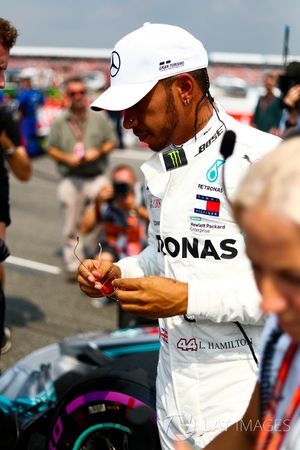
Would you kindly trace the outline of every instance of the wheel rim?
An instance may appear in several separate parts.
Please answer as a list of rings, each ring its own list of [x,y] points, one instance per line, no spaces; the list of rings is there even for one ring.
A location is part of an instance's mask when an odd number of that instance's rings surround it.
[[[119,424],[109,423],[106,423],[102,424],[97,424],[90,427],[83,432],[77,439],[73,447],[73,450],[80,450],[82,445],[87,438],[93,433],[96,431],[106,429],[110,430],[111,429],[117,429],[118,431],[122,431],[130,435],[132,432],[130,429],[124,426]]]

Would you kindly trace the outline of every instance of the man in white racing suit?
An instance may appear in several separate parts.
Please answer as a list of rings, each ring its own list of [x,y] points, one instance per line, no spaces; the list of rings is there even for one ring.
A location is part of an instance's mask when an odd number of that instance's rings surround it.
[[[137,257],[126,258],[113,265],[85,259],[79,268],[78,281],[82,290],[89,296],[107,295],[107,285],[111,283],[111,292],[125,311],[159,319],[161,345],[157,381],[157,413],[162,449],[173,450],[173,439],[189,439],[196,448],[202,448],[222,430],[242,417],[252,393],[256,379],[256,366],[253,355],[257,348],[263,320],[259,307],[259,296],[248,260],[245,255],[243,237],[230,215],[230,207],[224,195],[221,174],[225,162],[219,152],[224,133],[228,128],[236,133],[236,143],[233,156],[226,162],[225,180],[228,193],[232,193],[244,172],[263,154],[275,147],[279,139],[238,122],[226,114],[210,95],[207,71],[207,54],[200,41],[181,28],[168,25],[147,24],[120,40],[113,50],[111,68],[111,87],[92,104],[92,108],[125,109],[124,126],[130,129],[155,152],[142,167],[146,181],[146,200],[150,218],[148,247]]]
[[[245,236],[246,249],[255,271],[257,284],[261,294],[261,308],[268,316],[261,339],[261,349],[260,376],[246,411],[242,419],[217,436],[206,448],[206,450],[252,450],[256,449],[275,450],[298,450],[300,446],[300,385],[299,381],[300,363],[300,264],[299,256],[300,248],[300,152],[300,135],[282,141],[277,148],[265,156],[256,164],[251,167],[237,189],[232,204],[235,219]],[[181,442],[175,449],[191,450],[190,446]]]

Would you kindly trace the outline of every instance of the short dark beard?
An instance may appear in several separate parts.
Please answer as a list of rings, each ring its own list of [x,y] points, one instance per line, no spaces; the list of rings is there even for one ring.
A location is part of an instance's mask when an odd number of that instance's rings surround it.
[[[171,132],[173,134],[175,128],[178,126],[179,122],[179,118],[178,113],[176,109],[175,104],[173,93],[170,91],[167,96],[166,113],[166,121],[165,125],[162,129],[162,131],[166,137],[167,141],[167,137],[171,135]],[[172,144],[169,141],[167,145]]]
[[[85,105],[84,105],[77,107],[73,105],[71,105],[70,110],[76,115],[82,116],[86,114],[87,109]]]
[[[179,122],[179,117],[175,105],[174,97],[171,89],[172,81],[174,81],[170,79],[166,79],[163,84],[166,91],[166,96],[167,100],[166,105],[166,116],[165,121],[161,130],[161,135],[164,139],[159,147],[151,149],[155,151],[159,151],[165,148],[169,145],[172,144],[171,140],[171,136],[174,132],[174,129],[178,126]]]

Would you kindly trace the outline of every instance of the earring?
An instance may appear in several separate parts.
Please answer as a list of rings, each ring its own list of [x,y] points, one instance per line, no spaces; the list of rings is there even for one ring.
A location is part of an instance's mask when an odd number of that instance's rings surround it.
[[[183,102],[185,106],[188,106],[190,102],[190,100],[191,99],[187,98],[186,99],[185,98]]]

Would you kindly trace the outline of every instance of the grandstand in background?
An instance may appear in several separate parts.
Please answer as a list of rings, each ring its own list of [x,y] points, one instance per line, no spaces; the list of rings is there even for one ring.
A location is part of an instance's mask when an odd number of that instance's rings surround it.
[[[47,47],[25,47],[17,46],[12,49],[8,74],[8,81],[14,82],[19,72],[26,70],[31,70],[33,80],[38,87],[45,89],[54,87],[59,89],[65,79],[76,74],[85,78],[92,98],[107,84],[108,78],[111,49]],[[263,71],[272,70],[280,72],[283,68],[283,55],[268,55],[258,54],[210,52],[209,57],[209,66],[208,70],[211,82],[211,91],[215,98],[220,101],[227,112],[244,123],[251,123],[252,116],[258,97],[263,92]],[[300,56],[289,55],[288,61],[300,60]]]
[[[111,53],[111,49],[81,48],[45,47],[35,47],[15,46],[11,52],[11,56],[10,67],[16,69],[22,69],[26,67],[34,67],[41,70],[46,69],[51,69],[61,76],[59,78],[71,75],[75,73],[84,75],[89,72],[100,71],[106,73],[110,58]],[[263,70],[270,69],[281,69],[283,65],[283,57],[280,55],[271,55],[238,53],[211,52],[209,55],[209,67],[210,75],[212,80],[217,77],[222,75],[231,76],[244,79],[248,85],[257,85],[261,84],[261,75]],[[300,56],[289,56],[289,60],[299,60]]]

